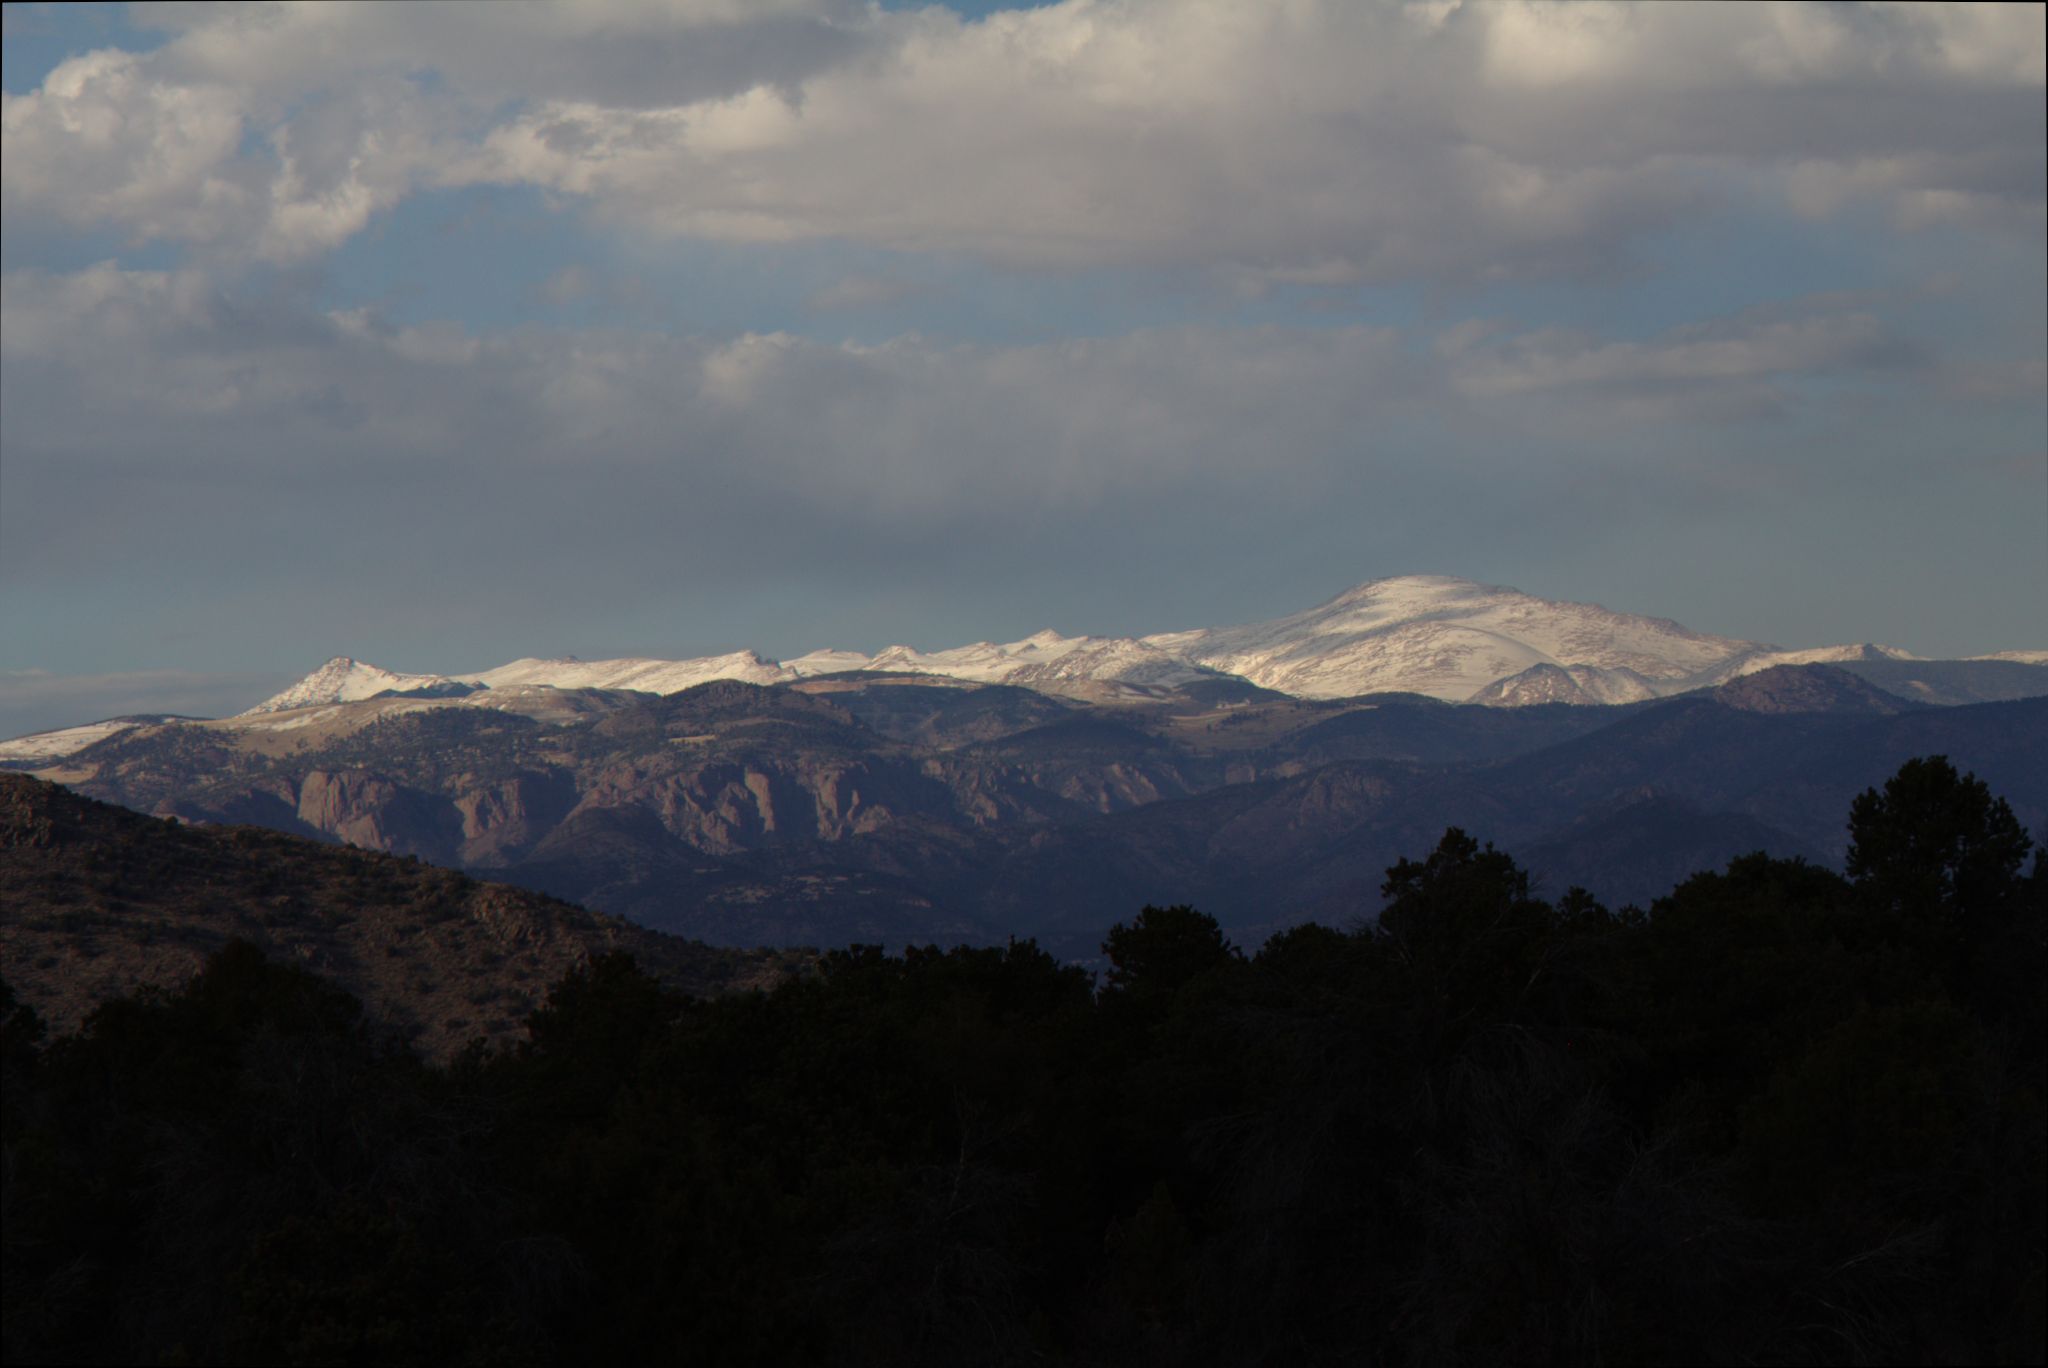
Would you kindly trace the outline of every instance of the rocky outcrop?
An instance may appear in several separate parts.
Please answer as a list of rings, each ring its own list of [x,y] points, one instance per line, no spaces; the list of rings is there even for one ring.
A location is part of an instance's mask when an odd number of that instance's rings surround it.
[[[460,859],[465,865],[485,867],[507,864],[541,840],[576,804],[574,783],[564,774],[531,772],[469,788],[454,799],[453,807],[460,824]]]
[[[783,761],[764,757],[714,760],[696,764],[622,766],[606,772],[583,792],[577,811],[640,806],[652,811],[671,835],[689,846],[715,855],[812,840],[838,841],[878,830],[904,815],[919,814],[954,819],[958,807],[947,789],[907,763],[796,754]]]
[[[396,854],[410,854],[433,860],[453,859],[461,820],[451,803],[366,770],[330,771],[312,770],[300,782],[296,816],[305,826],[351,845]]]

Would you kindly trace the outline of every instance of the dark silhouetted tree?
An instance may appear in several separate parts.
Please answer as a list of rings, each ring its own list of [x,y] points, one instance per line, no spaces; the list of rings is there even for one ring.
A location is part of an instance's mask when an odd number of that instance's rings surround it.
[[[1996,908],[2013,893],[2032,842],[2004,800],[1994,797],[1974,774],[1959,775],[1946,757],[1940,755],[1907,761],[1880,791],[1868,789],[1852,803],[1846,871],[1859,888],[1896,911],[1915,916],[1940,915],[1970,919]]]
[[[1109,989],[1146,997],[1169,995],[1203,974],[1241,959],[1241,953],[1224,937],[1218,921],[1185,905],[1143,908],[1130,925],[1119,923],[1112,927],[1102,948],[1112,963],[1106,978]]]

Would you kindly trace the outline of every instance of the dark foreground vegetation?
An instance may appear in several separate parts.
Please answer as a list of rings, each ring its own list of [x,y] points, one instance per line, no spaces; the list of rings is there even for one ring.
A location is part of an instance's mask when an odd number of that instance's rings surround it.
[[[1244,956],[1190,908],[1149,908],[1110,935],[1104,985],[1034,948],[840,952],[772,992],[697,1001],[666,990],[619,954],[562,979],[519,1047],[432,1067],[370,1029],[346,992],[238,942],[214,955],[187,989],[106,1002],[76,1035],[50,1042],[10,993],[4,1001],[4,1344],[8,1362],[761,1363],[1350,1363],[2041,1362],[2044,1354],[2044,868],[2006,805],[1938,759],[1914,762],[1854,805],[1848,876],[1757,855],[1690,879],[1648,911],[1612,913],[1576,891],[1545,902],[1510,857],[1449,831],[1429,858],[1390,869],[1378,925],[1349,932],[1305,925]]]

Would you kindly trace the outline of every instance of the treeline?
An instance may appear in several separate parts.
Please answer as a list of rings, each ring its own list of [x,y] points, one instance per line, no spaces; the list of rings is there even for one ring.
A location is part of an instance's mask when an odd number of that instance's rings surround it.
[[[1466,1363],[2041,1362],[2044,1355],[2044,967],[2048,872],[2006,805],[1938,758],[1914,762],[1854,805],[1848,875],[1757,856],[1691,879],[1645,913],[1537,895],[1511,857],[1450,831],[1429,858],[1390,869],[1376,926],[1294,929],[1247,956],[1191,908],[1149,908],[1110,934],[1104,983],[1034,948],[840,952],[776,992],[698,1001],[671,994],[621,956],[597,961],[558,984],[519,1048],[432,1068],[367,1031],[354,1000],[316,977],[231,945],[182,992],[107,1002],[78,1035],[46,1043],[32,1013],[4,997],[4,1348],[8,1362],[581,1363]]]

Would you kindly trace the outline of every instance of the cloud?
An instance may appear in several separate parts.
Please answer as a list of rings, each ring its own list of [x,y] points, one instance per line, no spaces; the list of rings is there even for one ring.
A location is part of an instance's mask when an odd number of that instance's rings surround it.
[[[429,0],[394,6],[369,0],[334,3],[139,4],[130,7],[136,23],[173,33],[156,64],[168,79],[216,82],[264,92],[345,89],[364,73],[434,73],[433,85],[492,105],[527,99],[598,99],[617,107],[656,107],[735,94],[759,84],[790,85],[831,64],[855,58],[868,41],[869,17],[861,0],[672,0],[658,5],[632,0],[496,0],[486,21],[464,0]]]
[[[1612,271],[1635,239],[1710,203],[1715,175],[1750,174],[1811,206],[1814,175],[1844,177],[1834,207],[1859,194],[1890,196],[1905,213],[1954,195],[2036,212],[2040,201],[2040,33],[2029,17],[1728,7],[1490,5],[1409,7],[1069,4],[964,22],[939,9],[890,21],[890,41],[789,88],[762,84],[725,99],[630,110],[598,100],[541,102],[492,131],[471,174],[585,195],[596,210],[660,233],[761,240],[845,235],[905,250],[957,250],[1028,267],[1187,263],[1285,280],[1487,279]]]
[[[1940,379],[1945,394],[1959,402],[1978,401],[2001,402],[2015,400],[2048,401],[2048,359],[2034,357],[2025,359],[1969,362],[1944,369]]]
[[[270,672],[216,673],[161,669],[85,674],[62,674],[40,669],[0,670],[0,739],[25,733],[137,713],[173,713],[186,716],[216,717],[240,710],[282,682]]]
[[[1904,372],[1929,370],[1930,361],[1920,348],[1893,335],[1875,314],[1823,298],[1683,326],[1646,340],[1611,340],[1568,329],[1544,328],[1511,334],[1473,321],[1445,331],[1436,343],[1459,392],[1479,402],[1537,395],[1576,408],[1587,420],[1608,427],[1774,415],[1792,406],[1797,385],[1818,378],[1859,376],[1890,385]]]
[[[35,94],[4,97],[6,176],[1,181],[9,208],[32,205],[74,224],[118,223],[144,237],[214,238],[227,232],[231,221],[243,214],[252,189],[225,173],[242,136],[242,117],[236,93],[222,87],[176,85],[150,79],[143,58],[105,49],[60,64]]]
[[[6,214],[82,228],[116,227],[137,241],[169,239],[272,263],[303,261],[339,245],[419,185],[432,183],[434,166],[452,156],[451,111],[404,78],[365,75],[348,90],[316,89],[298,94],[285,117],[286,96],[211,80],[166,78],[162,51],[140,56],[105,48],[61,63],[34,93],[0,96],[7,173],[0,191]]]
[[[5,108],[8,211],[292,262],[317,257],[417,188],[479,182],[544,187],[647,234],[749,241],[831,238],[1057,270],[1130,264],[1202,267],[1237,281],[1487,280],[1614,273],[1645,234],[1710,209],[1735,178],[1812,215],[1867,201],[1887,205],[1904,227],[1958,221],[2038,233],[2043,199],[2043,28],[2029,6],[1615,6],[1509,3],[1389,6],[1070,1],[969,22],[941,8],[902,12],[839,5],[495,5],[487,22],[470,6],[434,4],[151,7],[142,15],[175,35],[146,56],[102,51],[72,60]]]
[[[580,264],[571,264],[554,273],[538,289],[539,296],[557,307],[569,305],[592,296],[598,289],[597,277],[590,269]]]
[[[812,293],[806,300],[806,307],[813,312],[829,312],[861,309],[894,303],[931,292],[932,287],[921,283],[883,276],[856,275],[846,277]]]
[[[906,251],[964,251],[1015,266],[1064,267],[1162,263],[1359,279],[1415,272],[1465,277],[1594,268],[1636,230],[1669,221],[1693,199],[1680,177],[1624,184],[1621,165],[1559,165],[1505,155],[1459,128],[1463,102],[1488,97],[1464,23],[1437,33],[1398,11],[1364,7],[1272,11],[1237,5],[1071,5],[962,21],[938,9],[894,21],[893,41],[859,62],[825,69],[793,89],[760,84],[735,97],[656,109],[623,109],[598,101],[545,101],[493,130],[465,176],[547,186],[587,198],[596,211],[659,233],[745,240],[851,237]]]
[[[305,518],[344,515],[459,564],[502,555],[523,537],[582,531],[639,571],[673,558],[708,567],[773,546],[787,565],[829,566],[835,557],[963,551],[989,535],[1026,541],[1050,525],[1108,527],[1142,509],[1229,507],[1280,523],[1319,502],[1447,480],[1495,481],[1493,495],[1537,474],[1528,453],[1544,450],[1546,477],[1594,467],[1595,454],[1573,452],[1596,412],[1603,440],[1639,452],[1675,419],[1708,427],[1799,409],[1808,381],[1915,382],[1936,402],[1957,386],[1859,302],[1823,299],[1720,319],[1640,340],[1476,321],[1430,336],[1381,327],[1172,327],[1030,344],[955,343],[908,336],[875,346],[773,333],[718,339],[611,328],[476,332],[448,323],[399,327],[366,310],[319,313],[240,294],[197,271],[139,273],[106,264],[73,274],[9,273],[0,296],[9,460],[0,563],[22,590],[74,573],[64,550],[81,520],[108,547],[149,547],[184,564],[282,564],[294,575],[329,557],[342,575],[367,552],[305,536]],[[1456,452],[1421,468],[1417,451]]]
[[[679,471],[816,518],[894,527],[981,503],[1069,509],[1184,479],[1236,479],[1253,434],[1288,425],[1260,465],[1313,464],[1343,446],[1374,406],[1402,405],[1418,383],[1391,330],[1361,327],[1315,330],[1177,328],[1019,346],[949,343],[909,337],[870,347],[763,333],[722,340],[613,329],[473,333],[450,323],[395,327],[367,310],[319,314],[237,295],[201,273],[125,271],[109,263],[65,276],[18,271],[5,278],[4,305],[10,448],[94,465],[151,462],[212,478],[354,477],[382,468],[449,468],[498,478],[545,470]]]
[[[130,271],[107,262],[76,273],[10,272],[1,291],[11,444],[76,451],[81,459],[114,459],[147,432],[183,461],[273,473],[332,460],[480,464],[499,470],[560,463],[689,464],[732,453],[731,478],[773,487],[791,502],[892,509],[953,496],[1086,501],[1114,488],[1240,468],[1249,443],[1264,432],[1262,468],[1357,446],[1360,426],[1398,416],[1455,421],[1457,412],[1536,398],[1683,401],[1699,413],[1747,411],[1803,380],[1827,377],[1956,381],[1884,321],[1880,296],[1816,296],[1631,338],[1475,319],[1429,334],[1358,325],[1316,328],[1180,326],[1029,344],[961,343],[909,335],[875,346],[770,333],[719,339],[616,328],[474,331],[449,322],[397,327],[372,310],[314,311],[274,296],[242,293],[200,271]],[[543,287],[565,301],[595,289],[587,270],[569,267]],[[2032,362],[2001,383],[2004,393],[2038,373]],[[1655,407],[1631,418],[1659,422],[1674,411]]]
[[[136,21],[176,35],[145,55],[104,48],[61,63],[34,92],[4,95],[5,212],[76,227],[113,226],[139,241],[172,240],[209,248],[217,265],[242,257],[273,263],[305,262],[338,245],[414,190],[443,184],[503,109],[527,100],[602,95],[610,107],[632,107],[636,100],[692,100],[798,77],[855,45],[844,6],[797,4],[559,5],[507,0],[483,23],[467,4],[136,5]]]

